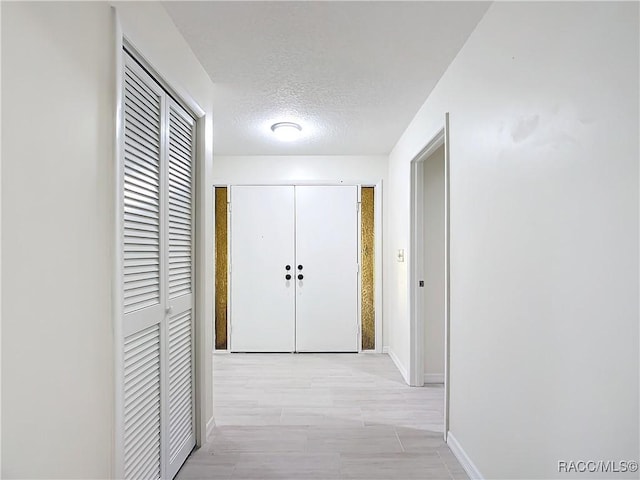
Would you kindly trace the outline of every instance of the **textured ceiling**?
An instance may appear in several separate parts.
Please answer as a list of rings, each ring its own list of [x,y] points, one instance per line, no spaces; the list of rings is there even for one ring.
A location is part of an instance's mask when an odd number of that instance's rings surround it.
[[[214,150],[218,155],[335,154],[385,154],[389,152],[455,56],[488,7],[485,2],[331,2],[327,1],[277,2],[210,1],[198,2],[164,2],[166,9],[215,84],[214,125]],[[275,121],[296,121],[303,126],[303,137],[296,142],[284,143],[275,139],[269,128]]]

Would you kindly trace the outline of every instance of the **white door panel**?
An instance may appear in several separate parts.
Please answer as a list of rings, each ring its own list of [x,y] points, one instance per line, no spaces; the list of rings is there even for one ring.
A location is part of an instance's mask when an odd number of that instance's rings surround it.
[[[358,352],[358,301],[358,273],[357,269],[358,239],[357,186],[296,186],[296,275],[303,275],[303,280],[297,280],[296,319],[296,350],[300,352]]]
[[[165,274],[164,241],[164,194],[162,186],[164,179],[162,164],[165,148],[162,136],[165,101],[164,92],[131,58],[125,55],[124,88],[124,158],[121,194],[123,221],[121,233],[121,253],[123,264],[121,284],[123,305],[122,338],[119,339],[123,363],[122,380],[120,387],[122,406],[121,418],[122,474],[125,478],[158,479],[162,473],[162,359],[164,354],[163,333],[164,304],[166,297],[163,280]]]
[[[294,186],[231,186],[231,242],[230,335],[230,350],[236,352],[292,352],[295,348],[295,281],[285,279],[286,274],[294,275]],[[286,264],[292,267],[290,271],[285,270]]]
[[[163,457],[166,465],[166,477],[170,479],[174,477],[195,445],[194,331],[193,324],[193,265],[194,261],[193,242],[193,163],[195,147],[195,122],[174,100],[168,98],[167,119],[168,123],[166,172],[167,188],[166,293],[168,297],[167,316],[165,320],[166,350],[165,361],[165,409]]]

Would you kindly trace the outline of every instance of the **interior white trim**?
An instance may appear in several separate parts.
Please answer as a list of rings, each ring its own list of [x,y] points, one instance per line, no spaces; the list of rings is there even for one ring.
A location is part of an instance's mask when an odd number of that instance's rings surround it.
[[[389,354],[389,346],[383,346],[382,351],[383,354]]]
[[[422,290],[418,290],[418,282],[423,276],[422,268],[424,256],[422,229],[423,216],[421,208],[423,201],[423,171],[424,161],[445,143],[445,130],[444,125],[411,162],[411,193],[410,226],[411,230],[409,256],[410,261],[409,272],[410,338],[409,386],[422,386],[424,382],[424,327]]]
[[[124,359],[121,341],[123,337],[123,305],[121,292],[122,288],[121,280],[123,276],[123,258],[117,253],[114,257],[114,272],[112,280],[112,293],[114,340],[113,344],[115,361],[114,382],[114,431],[113,462],[112,473],[115,478],[124,478],[124,437],[123,422],[118,420],[124,417]],[[113,193],[114,214],[112,227],[114,252],[119,252],[121,248],[121,230],[123,223],[123,200],[120,194],[121,179],[123,175],[124,155],[124,113],[122,108],[124,93],[123,77],[124,73],[123,48],[123,33],[122,26],[115,7],[111,7],[115,40],[113,56],[115,75],[114,81],[115,89],[115,126],[114,144],[115,159],[113,167]]]
[[[452,433],[448,431],[447,438],[447,443],[452,452],[459,462],[471,480],[483,480],[484,478],[481,473],[463,448]]]
[[[450,308],[451,304],[450,300],[451,296],[450,291],[450,260],[451,256],[450,251],[450,240],[451,236],[450,227],[450,139],[449,112],[445,112],[444,137],[445,200],[445,348],[444,371],[444,437],[446,442],[449,429],[450,420],[449,416],[450,406],[450,325],[451,317]]]
[[[297,186],[318,186],[351,185],[374,186],[381,185],[382,180],[378,178],[344,179],[339,180],[333,179],[328,179],[310,180],[306,179],[296,180],[297,179],[278,181],[260,181],[262,180],[253,181],[248,172],[246,180],[239,182],[232,182],[222,179],[214,179],[212,186],[288,186],[292,185]]]
[[[358,268],[357,271],[357,319],[356,323],[357,335],[357,352],[362,354],[362,327],[361,323],[362,319],[362,274],[362,265],[361,261],[362,257],[362,205],[361,201],[362,199],[361,185],[356,184],[357,218],[356,217],[357,231],[357,247],[356,260]]]
[[[406,383],[409,383],[408,378],[408,374],[407,370],[403,364],[402,364],[397,356],[394,352],[390,347],[383,347],[387,349],[388,349],[388,354],[401,374]]]
[[[444,378],[445,378],[444,374],[429,374],[425,373],[424,376],[424,384],[444,384]]]
[[[360,183],[365,186],[372,185],[375,187],[374,200],[374,224],[375,246],[376,250],[375,259],[375,300],[375,344],[376,348],[372,352],[379,353],[383,352],[383,290],[383,242],[383,182],[381,178],[374,184]]]
[[[444,410],[444,439],[447,440],[449,424],[450,366],[450,343],[449,339],[450,321],[450,177],[449,128],[449,113],[445,112],[443,127],[429,140],[425,146],[411,161],[410,174],[410,221],[409,276],[408,280],[409,294],[410,323],[409,328],[409,374],[407,383],[412,386],[423,386],[425,381],[424,368],[424,337],[423,296],[418,286],[418,282],[423,276],[422,268],[424,255],[422,232],[423,215],[419,208],[423,203],[423,162],[444,144],[445,206],[445,318],[445,327],[444,340],[445,347],[444,384],[445,391]]]

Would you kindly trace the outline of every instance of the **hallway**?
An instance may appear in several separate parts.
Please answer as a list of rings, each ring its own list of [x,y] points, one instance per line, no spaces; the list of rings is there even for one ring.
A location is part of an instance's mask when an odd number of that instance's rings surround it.
[[[443,386],[416,388],[407,387],[388,355],[316,354],[222,354],[214,356],[214,415],[216,426],[210,442],[192,454],[178,474],[178,479],[223,478],[233,479],[292,478],[335,479],[339,478],[384,479],[458,479],[468,478],[443,440]]]

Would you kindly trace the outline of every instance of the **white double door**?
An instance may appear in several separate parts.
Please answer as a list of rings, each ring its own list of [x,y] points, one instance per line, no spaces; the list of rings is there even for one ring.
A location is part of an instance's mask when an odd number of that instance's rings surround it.
[[[358,186],[232,186],[231,190],[230,335],[230,351],[235,352],[357,352],[358,345]]]

